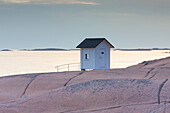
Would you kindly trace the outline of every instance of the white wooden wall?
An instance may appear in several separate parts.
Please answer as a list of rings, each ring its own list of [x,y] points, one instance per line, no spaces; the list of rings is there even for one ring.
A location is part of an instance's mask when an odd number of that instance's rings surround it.
[[[110,69],[110,46],[104,41],[100,43],[95,49],[95,69]],[[105,54],[104,52],[105,56],[105,64],[102,64],[101,66],[100,60],[101,60],[100,56],[101,58],[101,50],[105,50]]]
[[[95,48],[89,48],[91,49],[87,48],[82,48],[81,51],[81,69],[95,69]],[[89,55],[89,59],[85,59],[85,54],[88,54]]]

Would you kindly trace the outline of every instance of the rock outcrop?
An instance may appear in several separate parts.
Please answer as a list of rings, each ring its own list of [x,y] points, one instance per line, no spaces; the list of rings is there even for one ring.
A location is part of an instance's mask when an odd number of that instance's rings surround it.
[[[122,69],[98,70],[89,71],[81,72],[64,72],[31,74],[19,75],[4,77],[0,77],[0,113],[155,113],[170,113],[170,57],[151,61],[146,61],[137,65]]]

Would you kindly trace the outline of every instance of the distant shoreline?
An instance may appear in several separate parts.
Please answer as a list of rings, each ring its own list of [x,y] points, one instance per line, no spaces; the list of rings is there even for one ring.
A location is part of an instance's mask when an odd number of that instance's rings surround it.
[[[79,49],[69,49],[55,48],[41,48],[39,49],[18,49],[18,51],[68,51],[77,50],[81,50]],[[170,50],[170,48],[156,48],[146,49],[141,48],[137,49],[111,49],[114,50],[127,51],[146,51],[159,50]],[[14,51],[11,49],[1,49],[0,51]]]
[[[22,51],[67,51],[76,50],[80,50],[78,49],[64,49],[60,48],[62,49],[58,48],[41,48],[43,49],[39,48],[41,49],[17,49],[15,50]],[[11,49],[1,49],[0,51],[14,51]]]

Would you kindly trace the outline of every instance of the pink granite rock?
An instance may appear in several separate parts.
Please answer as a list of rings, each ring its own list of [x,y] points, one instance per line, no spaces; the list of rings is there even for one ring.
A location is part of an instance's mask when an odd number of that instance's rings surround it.
[[[24,77],[20,76],[21,77],[17,76],[18,77],[14,76],[9,76],[11,77],[4,77],[0,78],[0,102],[3,102],[13,100],[17,98],[19,98],[22,96],[22,92],[23,93],[25,88],[31,80],[31,78]]]
[[[19,75],[7,77],[0,78],[0,113],[155,113],[169,113],[170,109],[170,80],[169,82],[170,74],[170,56],[169,58],[159,59],[160,60],[147,61],[134,66],[123,69],[97,70],[81,72],[80,71],[74,72],[48,73],[33,74]]]
[[[60,72],[58,73],[44,74],[37,76],[35,80],[33,81],[32,82],[29,86],[29,88],[28,88],[26,93],[24,94],[27,95],[31,95],[35,94],[39,93],[38,94],[45,91],[49,91],[50,90],[59,88],[64,86],[67,81],[71,78],[75,76],[81,72]]]

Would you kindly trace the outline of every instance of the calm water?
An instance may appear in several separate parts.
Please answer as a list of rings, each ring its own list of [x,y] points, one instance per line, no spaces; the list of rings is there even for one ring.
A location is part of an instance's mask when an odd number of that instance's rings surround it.
[[[28,73],[48,72],[55,72],[56,70],[55,66],[64,64],[75,63],[79,63],[80,61],[80,52],[78,51],[0,51],[0,76],[10,75]],[[170,51],[111,51],[111,68],[124,68],[131,65],[137,64],[143,61],[155,59],[162,58],[169,56],[170,56],[170,54],[164,52],[170,52]]]

